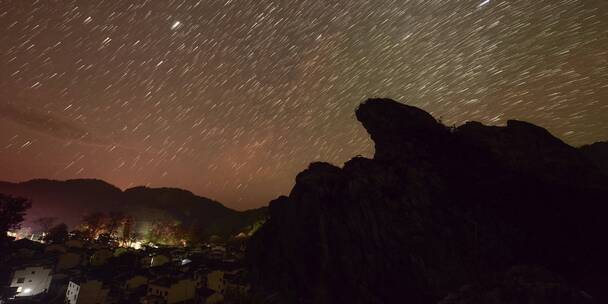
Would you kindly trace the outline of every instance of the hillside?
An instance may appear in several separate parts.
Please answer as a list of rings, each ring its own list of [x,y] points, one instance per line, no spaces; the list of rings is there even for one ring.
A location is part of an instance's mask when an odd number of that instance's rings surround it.
[[[28,212],[27,220],[31,220],[45,216],[55,216],[60,218],[72,227],[78,224],[83,215],[95,211],[111,211],[118,210],[123,205],[122,192],[119,188],[100,180],[88,179],[79,179],[63,181],[50,180],[46,179],[37,179],[19,183],[0,182],[0,193],[16,196],[28,198],[33,202],[32,208]]]
[[[154,222],[163,219],[168,219],[190,225],[196,224],[200,233],[226,235],[231,234],[258,221],[265,216],[265,208],[241,212],[225,207],[220,203],[207,198],[198,196],[188,191],[174,188],[158,188],[136,187],[122,191],[118,188],[101,180],[87,179],[60,181],[40,179],[19,183],[0,182],[0,193],[32,199],[33,205],[27,216],[27,222],[43,216],[50,216],[57,217],[71,227],[75,227],[80,223],[83,215],[97,211],[103,212],[120,211],[133,215],[140,221]]]

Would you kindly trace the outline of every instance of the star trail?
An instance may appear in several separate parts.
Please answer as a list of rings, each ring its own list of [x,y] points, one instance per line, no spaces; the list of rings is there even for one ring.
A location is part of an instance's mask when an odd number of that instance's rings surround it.
[[[427,110],[447,124],[460,124],[471,119],[498,125],[514,118],[539,124],[573,146],[608,139],[608,2],[604,0],[539,0],[535,1],[357,0],[344,1],[298,0],[147,1],[1,0],[0,11],[0,180],[21,181],[39,177],[58,179],[79,178],[100,178],[123,188],[138,185],[181,187],[220,201],[233,208],[244,209],[265,205],[269,200],[290,190],[296,174],[313,161],[327,161],[339,165],[356,155],[372,156],[373,144],[353,116],[357,105],[368,97],[389,97]]]

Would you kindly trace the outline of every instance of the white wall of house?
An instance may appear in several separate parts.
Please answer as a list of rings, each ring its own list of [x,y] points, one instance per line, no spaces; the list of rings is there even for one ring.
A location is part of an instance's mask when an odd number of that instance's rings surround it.
[[[10,287],[16,287],[18,292],[16,296],[19,297],[33,296],[42,293],[48,292],[52,279],[52,269],[41,266],[29,267],[15,271],[12,278]]]
[[[70,281],[67,288],[66,295],[66,304],[76,304],[77,302],[80,287],[79,285],[75,283]]]
[[[66,294],[66,304],[95,304],[104,303],[110,290],[104,287],[102,282],[95,280],[90,280],[79,283],[70,282],[67,289]]]

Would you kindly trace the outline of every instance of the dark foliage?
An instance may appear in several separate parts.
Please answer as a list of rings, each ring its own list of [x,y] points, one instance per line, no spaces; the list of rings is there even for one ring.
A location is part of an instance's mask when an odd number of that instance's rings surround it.
[[[103,231],[106,225],[107,217],[105,213],[101,212],[94,212],[84,216],[82,220],[84,229],[86,235],[89,240],[93,240],[97,238]]]
[[[10,271],[10,265],[6,264],[6,261],[8,257],[10,241],[12,239],[7,236],[8,231],[20,228],[20,224],[23,220],[27,210],[31,207],[31,203],[29,200],[22,198],[18,198],[0,194],[0,285],[3,285],[8,278]],[[15,291],[11,289],[2,289],[0,292],[0,300],[4,297],[8,297]]]
[[[68,238],[69,234],[67,225],[63,223],[62,223],[50,228],[48,231],[48,233],[45,237],[45,242],[49,243],[53,243],[60,244],[65,242]]]
[[[24,219],[26,212],[31,206],[31,201],[24,198],[18,198],[0,194],[0,239],[6,237],[7,231],[18,229],[20,226],[20,224]]]

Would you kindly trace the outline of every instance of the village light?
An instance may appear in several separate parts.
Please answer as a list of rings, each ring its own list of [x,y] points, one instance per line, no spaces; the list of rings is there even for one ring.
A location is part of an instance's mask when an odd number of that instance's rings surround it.
[[[33,290],[30,288],[25,288],[23,291],[23,293],[28,294]]]
[[[131,243],[130,247],[135,249],[138,250],[142,248],[142,244],[141,241],[137,241],[133,243]]]

